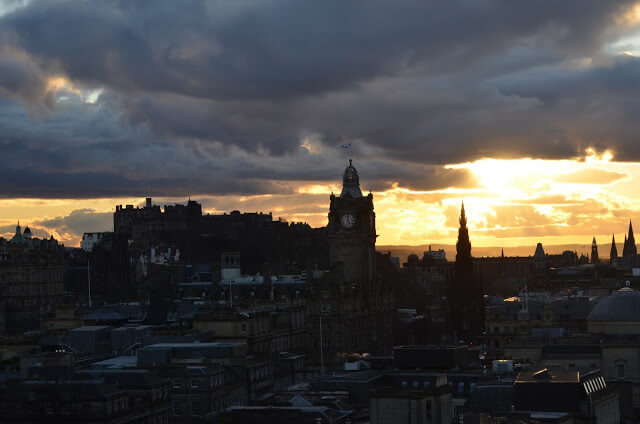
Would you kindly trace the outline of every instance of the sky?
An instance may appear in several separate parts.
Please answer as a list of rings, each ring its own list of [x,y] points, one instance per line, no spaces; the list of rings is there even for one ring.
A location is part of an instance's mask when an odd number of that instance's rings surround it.
[[[640,136],[640,5],[632,1],[571,0],[554,2],[380,0],[303,2],[292,0],[161,0],[147,1],[101,0],[0,0],[0,234],[10,236],[19,220],[39,237],[53,235],[70,247],[78,245],[83,232],[111,230],[115,204],[142,204],[148,192],[159,204],[199,200],[206,212],[259,211],[317,226],[326,225],[330,193],[340,191],[342,173],[350,157],[359,171],[362,189],[374,195],[379,245],[455,244],[460,203],[465,202],[473,246],[513,246],[543,244],[590,244],[593,235],[604,245],[615,232],[620,243],[631,219],[640,223]],[[352,149],[339,148],[350,140]]]

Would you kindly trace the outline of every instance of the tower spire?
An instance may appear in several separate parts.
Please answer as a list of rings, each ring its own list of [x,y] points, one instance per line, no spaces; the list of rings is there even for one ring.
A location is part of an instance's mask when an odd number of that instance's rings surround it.
[[[630,255],[633,256],[637,254],[637,249],[633,232],[632,224],[631,219],[629,223],[629,228],[628,235],[626,239],[623,255],[626,256]]]
[[[611,247],[609,256],[610,264],[613,264],[613,261],[617,259],[618,257],[617,249],[615,239],[615,234],[613,234],[612,237]]]
[[[456,267],[465,273],[471,274],[472,267],[471,250],[471,245],[467,225],[467,220],[464,205],[462,201],[459,223],[460,224],[456,246]]]
[[[598,253],[598,249],[595,236],[593,238],[592,244],[591,259],[591,263],[595,265],[597,265],[599,261]]]

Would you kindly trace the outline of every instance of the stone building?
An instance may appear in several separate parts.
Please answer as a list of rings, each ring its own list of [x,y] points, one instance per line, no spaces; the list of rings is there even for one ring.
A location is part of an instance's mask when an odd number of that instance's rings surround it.
[[[589,332],[600,337],[601,357],[599,364],[605,378],[609,382],[629,383],[632,387],[633,408],[640,411],[640,292],[635,291],[628,287],[624,287],[599,302],[587,318]]]
[[[40,321],[44,313],[53,313],[56,305],[62,302],[64,286],[64,248],[52,237],[48,239],[33,238],[29,227],[24,228],[24,233],[18,223],[14,237],[10,241],[0,240],[0,309],[4,314],[5,330],[15,330],[36,329],[40,327]]]
[[[89,374],[61,374],[56,370],[43,368],[40,374],[36,374],[24,379],[9,380],[0,394],[0,413],[3,423],[72,422],[116,424],[135,423],[166,423],[169,419],[169,382],[150,373],[139,371],[107,375],[97,378]]]
[[[260,304],[252,307],[239,308],[207,309],[200,310],[193,321],[193,328],[213,332],[217,340],[247,343],[250,353],[302,352],[306,349],[306,339],[308,328],[306,321],[306,309],[304,301],[300,299],[285,303]]]
[[[312,280],[308,288],[309,360],[316,363],[334,363],[338,358],[354,352],[360,353],[389,352],[392,344],[391,331],[393,300],[390,279],[395,269],[387,256],[375,252],[376,230],[372,193],[364,197],[360,189],[358,172],[350,161],[343,174],[343,188],[340,196],[331,195],[330,200],[329,222],[327,228],[330,250],[330,272]]]

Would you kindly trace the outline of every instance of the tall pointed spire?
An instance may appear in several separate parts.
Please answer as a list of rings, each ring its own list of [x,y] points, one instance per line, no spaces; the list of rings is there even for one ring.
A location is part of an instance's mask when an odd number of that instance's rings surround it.
[[[625,233],[624,236],[623,251],[622,255],[623,257],[627,256],[628,252],[628,245],[627,236]]]
[[[471,246],[468,233],[466,213],[465,212],[464,203],[462,202],[460,215],[459,222],[460,226],[459,228],[457,244],[456,245],[457,255],[469,256],[470,258],[471,252]]]
[[[598,249],[595,236],[593,238],[592,244],[591,259],[591,263],[595,265],[597,265],[599,261]]]
[[[460,224],[456,246],[456,266],[461,272],[470,275],[472,270],[471,247],[467,225],[467,220],[464,205],[462,201],[459,223]]]
[[[625,236],[625,241],[623,251],[623,257],[630,256],[635,256],[637,253],[637,249],[635,244],[635,240],[631,220],[629,226],[629,230],[628,235]]]
[[[618,257],[617,249],[615,239],[615,234],[613,234],[612,237],[611,247],[609,256],[610,264],[613,264],[613,261],[617,259]]]
[[[449,323],[450,335],[455,342],[459,337],[463,340],[473,340],[480,334],[484,321],[484,300],[481,280],[473,275],[473,259],[471,255],[471,243],[469,237],[469,231],[467,227],[467,217],[463,203],[460,211],[458,237],[456,245],[456,256],[454,268],[454,277],[449,286],[448,293]]]

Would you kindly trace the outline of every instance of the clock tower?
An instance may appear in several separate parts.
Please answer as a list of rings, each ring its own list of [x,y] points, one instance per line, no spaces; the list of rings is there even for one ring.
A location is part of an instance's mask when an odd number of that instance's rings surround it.
[[[349,159],[349,164],[343,174],[343,187],[340,196],[331,195],[328,229],[330,248],[330,264],[342,263],[344,267],[344,278],[355,283],[365,284],[370,283],[375,273],[375,244],[376,240],[375,217],[372,193],[364,197],[360,189],[358,172]]]

